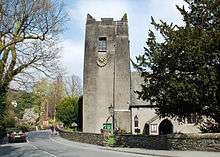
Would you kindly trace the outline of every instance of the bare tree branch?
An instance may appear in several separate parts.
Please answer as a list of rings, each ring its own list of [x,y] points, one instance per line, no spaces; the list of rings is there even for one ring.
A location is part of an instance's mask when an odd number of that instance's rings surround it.
[[[12,80],[17,81],[17,75],[21,76],[22,74],[26,74],[32,71],[37,71],[42,73],[47,76],[50,76],[51,74],[57,66],[59,55],[59,49],[57,46],[59,35],[62,31],[63,22],[66,20],[66,16],[63,10],[63,4],[58,0],[0,0],[0,80],[5,86],[9,86]],[[29,77],[29,75],[23,75],[23,77]]]
[[[66,95],[71,96],[81,96],[82,94],[82,83],[81,79],[77,76],[75,75],[71,75],[73,76],[66,76],[65,79],[65,91]]]

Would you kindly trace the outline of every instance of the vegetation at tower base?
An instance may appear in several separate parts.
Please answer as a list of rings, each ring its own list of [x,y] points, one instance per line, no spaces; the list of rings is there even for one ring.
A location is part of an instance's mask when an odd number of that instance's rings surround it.
[[[80,96],[77,103],[77,107],[75,111],[77,114],[77,118],[76,122],[78,125],[78,131],[82,131],[83,127],[83,96]]]
[[[219,128],[220,122],[220,17],[220,0],[184,0],[188,3],[189,9],[187,10],[183,7],[176,6],[177,8],[183,16],[184,25],[180,26],[175,25],[162,21],[160,23],[156,23],[153,18],[151,23],[163,38],[163,42],[158,42],[156,37],[153,31],[149,30],[149,36],[147,40],[144,54],[137,57],[137,62],[133,65],[141,72],[141,76],[144,78],[145,84],[142,84],[142,90],[137,92],[142,99],[150,102],[157,107],[156,112],[162,117],[168,116],[177,118],[179,121],[189,117],[193,114],[199,118],[203,116],[209,117],[215,121]]]
[[[6,135],[4,134],[7,132],[5,132],[4,117],[5,112],[6,108],[6,92],[1,83],[1,80],[0,83],[0,138]]]
[[[0,120],[1,122],[5,109],[6,105],[5,98],[7,90],[12,82],[15,81],[19,84],[23,84],[31,80],[36,77],[36,71],[41,72],[46,75],[48,75],[56,70],[56,65],[58,57],[58,52],[59,48],[57,46],[58,37],[62,29],[62,25],[65,19],[65,15],[62,9],[62,3],[57,0],[50,1],[46,0],[37,0],[39,1],[31,0],[1,0],[0,3],[0,91]]]
[[[78,112],[77,114],[78,109],[78,98],[76,97],[65,97],[65,99],[64,97],[56,107],[56,118],[62,122],[63,122],[65,127],[70,127],[72,123],[77,122],[77,121]]]

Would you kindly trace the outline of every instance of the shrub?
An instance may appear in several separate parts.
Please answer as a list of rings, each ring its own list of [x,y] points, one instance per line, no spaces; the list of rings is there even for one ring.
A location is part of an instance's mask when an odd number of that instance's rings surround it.
[[[15,117],[15,115],[13,111],[11,110],[7,110],[5,113],[4,117],[4,121],[5,127],[15,127],[16,122]]]
[[[213,119],[206,119],[206,122],[205,120],[202,124],[201,123],[199,128],[202,132],[203,133],[220,133],[220,124],[214,121],[216,120]]]
[[[26,132],[30,131],[35,130],[35,126],[32,125],[27,123],[21,123],[23,124],[18,124],[16,127],[21,130],[25,132]]]
[[[77,120],[77,114],[78,116],[77,112],[76,107],[77,109],[78,98],[76,97],[67,97],[63,99],[62,99],[60,103],[56,106],[56,115],[57,119],[61,121],[61,123],[62,121],[65,127],[71,126],[71,124]]]
[[[6,136],[6,130],[4,126],[2,125],[0,125],[0,139]]]
[[[113,135],[111,135],[107,137],[106,140],[106,145],[112,147],[114,147],[116,143],[115,136]]]

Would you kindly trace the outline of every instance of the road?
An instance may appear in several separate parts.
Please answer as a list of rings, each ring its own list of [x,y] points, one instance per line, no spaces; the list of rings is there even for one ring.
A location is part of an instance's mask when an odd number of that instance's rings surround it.
[[[104,147],[97,146],[84,144],[76,143],[63,139],[60,137],[53,137],[51,138],[37,138],[29,139],[28,142],[24,143],[15,143],[5,144],[0,146],[0,156],[3,157],[143,157],[143,155],[132,154],[130,153],[118,152],[109,150],[105,150]]]
[[[24,143],[12,143],[8,144],[0,145],[0,157],[186,157],[219,157],[220,153],[212,152],[207,152],[185,151],[166,151],[150,150],[130,148],[109,148],[93,145],[78,143],[67,140],[62,138],[58,136],[52,136],[47,132],[39,132],[36,134],[29,134],[28,142]]]

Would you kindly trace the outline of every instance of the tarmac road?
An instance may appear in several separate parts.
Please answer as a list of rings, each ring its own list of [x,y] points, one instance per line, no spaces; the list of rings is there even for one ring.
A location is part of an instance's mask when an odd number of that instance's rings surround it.
[[[78,143],[64,139],[58,136],[50,136],[50,132],[44,132],[33,132],[29,134],[28,142],[24,143],[12,143],[8,144],[0,145],[0,157],[145,157],[202,157],[220,157],[220,153],[215,152],[183,151],[170,151],[150,150],[134,148],[108,148],[94,145]]]
[[[3,157],[143,157],[143,155],[140,155],[128,153],[106,150],[102,147],[93,145],[82,144],[78,143],[74,143],[70,141],[63,139],[59,137],[53,137],[51,138],[37,138],[29,139],[28,142],[24,143],[15,143],[5,144],[0,146],[0,156]]]

